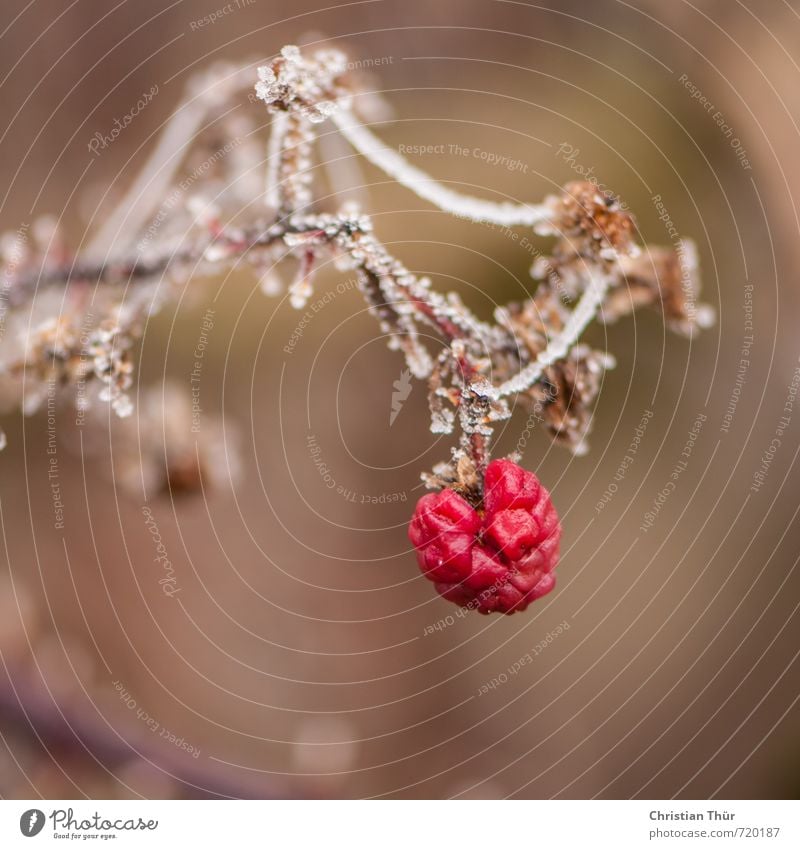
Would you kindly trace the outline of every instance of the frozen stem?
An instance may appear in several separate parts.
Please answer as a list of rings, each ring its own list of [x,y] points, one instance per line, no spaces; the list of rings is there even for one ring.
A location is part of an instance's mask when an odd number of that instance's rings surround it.
[[[545,369],[565,357],[577,342],[585,329],[597,315],[612,284],[612,279],[607,275],[599,273],[589,273],[588,283],[577,304],[563,328],[551,338],[547,346],[535,359],[511,378],[497,387],[497,397],[504,397],[518,394],[528,389],[540,379]]]
[[[4,352],[0,365],[7,375],[33,372],[48,381],[55,371],[62,384],[94,375],[104,388],[102,394],[122,416],[130,411],[125,390],[131,381],[127,351],[150,314],[181,295],[190,274],[212,274],[243,259],[252,264],[265,292],[281,293],[273,266],[290,257],[298,268],[289,292],[290,304],[301,310],[312,293],[312,274],[322,258],[355,272],[362,295],[394,348],[403,351],[412,375],[428,380],[432,430],[437,433],[461,432],[451,458],[425,477],[430,487],[455,486],[466,493],[479,493],[495,423],[510,418],[512,396],[529,406],[553,437],[576,453],[585,451],[592,406],[612,358],[579,342],[592,320],[612,321],[639,306],[660,308],[670,326],[686,335],[709,323],[710,309],[696,303],[698,288],[695,255],[689,243],[681,250],[636,247],[633,219],[623,204],[590,182],[575,182],[538,204],[495,202],[457,193],[414,166],[381,142],[354,114],[353,82],[343,53],[326,49],[308,56],[288,45],[269,63],[258,68],[256,95],[273,115],[269,144],[254,155],[266,163],[265,181],[252,190],[246,145],[223,161],[224,173],[192,186],[197,198],[187,198],[174,209],[164,198],[174,181],[190,142],[215,110],[225,115],[226,100],[242,87],[243,67],[231,67],[197,79],[119,207],[106,220],[83,255],[7,251],[4,293],[8,309],[32,308],[38,291],[74,285],[73,314],[36,326],[20,352]],[[423,199],[462,219],[533,228],[538,235],[556,237],[551,256],[538,259],[531,272],[540,282],[532,298],[496,310],[496,324],[483,321],[469,311],[455,293],[443,295],[390,254],[374,234],[371,219],[346,205],[336,214],[315,209],[310,172],[317,127],[330,120],[346,142],[378,168]],[[240,213],[243,198],[263,200],[271,218],[231,227],[221,222]],[[103,294],[91,304],[107,314],[93,317],[92,333],[82,327],[89,286]],[[149,229],[138,253],[131,249],[159,204],[170,207],[170,216]],[[432,331],[442,342],[435,358],[422,340]]]
[[[332,120],[343,135],[363,156],[389,176],[419,196],[441,209],[458,217],[477,222],[490,222],[504,226],[534,226],[548,217],[548,211],[543,206],[507,203],[497,203],[458,193],[442,185],[434,178],[411,164],[397,152],[387,147],[347,109],[341,109],[332,116]]]

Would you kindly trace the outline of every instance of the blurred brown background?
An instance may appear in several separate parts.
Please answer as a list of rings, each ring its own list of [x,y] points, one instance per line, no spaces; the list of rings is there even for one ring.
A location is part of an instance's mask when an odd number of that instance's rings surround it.
[[[167,598],[141,504],[111,473],[111,454],[124,448],[119,426],[91,453],[58,449],[66,529],[53,529],[45,416],[4,416],[9,445],[0,458],[0,650],[5,671],[0,696],[0,794],[6,797],[248,796],[791,797],[798,792],[798,510],[800,409],[795,409],[759,491],[749,489],[774,436],[797,364],[800,2],[494,2],[368,2],[331,5],[244,0],[206,26],[195,23],[227,6],[220,0],[56,3],[7,1],[2,46],[2,225],[10,231],[46,212],[63,214],[71,243],[78,245],[106,187],[125,188],[193,72],[219,59],[259,60],[286,44],[325,38],[373,68],[371,80],[396,113],[376,130],[391,145],[447,145],[447,153],[411,157],[420,167],[473,193],[536,200],[577,174],[560,149],[627,200],[647,242],[670,242],[653,197],[659,194],[679,233],[698,242],[706,299],[718,309],[718,325],[690,342],[667,333],[654,312],[590,331],[590,341],[618,357],[598,400],[590,454],[577,460],[535,432],[523,457],[551,489],[566,530],[557,590],[520,616],[458,618],[418,573],[405,533],[422,471],[447,455],[448,445],[429,434],[424,388],[418,383],[390,428],[392,384],[403,370],[354,290],[339,294],[311,322],[291,355],[282,352],[299,318],[287,304],[262,297],[247,273],[200,284],[194,304],[162,313],[147,331],[139,371],[143,384],[186,383],[203,314],[221,291],[204,365],[202,405],[240,439],[241,477],[194,495],[163,494],[148,501],[181,590]],[[363,165],[378,236],[412,269],[459,293],[481,314],[530,290],[530,252],[501,233],[450,219]],[[86,149],[95,131],[106,133],[156,83],[160,93],[99,158]],[[749,364],[729,429],[722,427],[737,381],[749,284],[753,284],[753,328]],[[650,529],[639,529],[703,414],[689,462]],[[603,510],[597,508],[647,410],[654,412],[633,462]],[[450,144],[509,157],[521,164],[511,169],[451,153]],[[506,427],[497,452],[513,451],[526,422],[522,411]],[[515,675],[507,670],[566,622],[570,624]],[[348,276],[329,271],[316,283],[319,297]],[[346,494],[328,487],[315,457]],[[706,112],[693,89],[715,106]]]

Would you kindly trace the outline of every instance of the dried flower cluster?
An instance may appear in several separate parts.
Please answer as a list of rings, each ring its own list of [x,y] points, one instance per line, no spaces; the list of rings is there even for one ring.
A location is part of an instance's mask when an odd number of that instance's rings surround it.
[[[5,241],[4,313],[0,357],[6,399],[15,380],[26,387],[25,411],[34,410],[48,383],[94,383],[119,416],[130,414],[131,349],[149,315],[184,293],[188,275],[213,274],[232,262],[250,262],[266,294],[281,295],[285,289],[274,270],[277,262],[293,262],[297,272],[287,291],[293,307],[302,308],[312,293],[314,269],[325,259],[354,272],[365,300],[395,349],[402,350],[412,375],[428,381],[433,431],[459,434],[451,455],[424,476],[431,489],[451,488],[474,507],[480,507],[494,426],[511,415],[510,401],[518,397],[539,411],[552,437],[576,453],[585,451],[593,404],[612,357],[578,342],[592,320],[612,321],[642,305],[660,309],[671,327],[687,335],[710,320],[709,309],[697,304],[697,270],[692,247],[686,242],[681,250],[636,247],[634,221],[624,204],[589,182],[573,182],[540,204],[495,203],[460,194],[441,185],[386,146],[364,125],[344,54],[330,49],[307,56],[291,45],[258,71],[255,94],[272,115],[265,181],[252,176],[264,157],[252,123],[226,115],[225,102],[253,81],[246,67],[218,66],[193,86],[140,177],[83,254],[73,257],[53,231],[33,246],[25,238]],[[372,164],[431,203],[463,219],[534,228],[538,235],[556,237],[550,256],[537,259],[530,272],[540,281],[533,299],[497,309],[492,323],[480,320],[453,294],[438,294],[427,279],[414,275],[378,241],[369,218],[350,206],[334,212],[319,211],[314,203],[310,176],[318,127],[329,121]],[[195,141],[190,175],[179,181],[174,148],[187,147]],[[435,357],[421,340],[433,331],[444,343]],[[241,221],[241,210],[251,209],[255,200],[263,201],[259,218]],[[89,404],[87,391],[80,392],[80,404]]]

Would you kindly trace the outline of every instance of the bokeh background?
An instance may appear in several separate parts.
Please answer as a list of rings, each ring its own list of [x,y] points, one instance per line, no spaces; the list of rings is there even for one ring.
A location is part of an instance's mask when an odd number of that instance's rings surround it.
[[[137,353],[137,429],[113,425],[77,445],[68,403],[56,413],[65,529],[54,528],[46,415],[3,415],[9,445],[0,457],[0,794],[5,797],[81,798],[146,797],[793,797],[799,790],[798,577],[800,408],[784,409],[798,364],[800,2],[555,0],[549,2],[373,0],[350,3],[196,0],[191,2],[7,0],[0,45],[2,227],[11,231],[47,212],[59,216],[73,247],[131,181],[193,73],[221,59],[259,62],[287,43],[331,42],[369,69],[368,82],[394,110],[376,129],[389,145],[446,145],[447,152],[410,157],[420,167],[473,193],[534,201],[588,169],[632,207],[646,242],[670,243],[656,195],[680,232],[698,243],[706,301],[718,311],[717,326],[689,341],[667,332],[657,311],[589,330],[588,339],[618,358],[599,395],[589,455],[576,459],[536,431],[525,445],[524,462],[548,484],[564,522],[558,589],[520,616],[459,618],[418,572],[405,531],[423,471],[447,455],[448,442],[430,434],[424,386],[417,384],[390,426],[392,388],[403,369],[354,290],[336,292],[345,275],[323,272],[316,293],[334,292],[288,355],[284,353],[299,317],[284,300],[265,298],[247,272],[197,283],[194,298],[157,316]],[[356,196],[373,212],[378,236],[412,269],[457,292],[481,315],[530,291],[530,249],[491,229],[451,220],[365,165],[335,145],[323,155],[343,158],[338,187],[318,173],[325,209]],[[202,490],[166,476],[159,432],[172,426],[195,450],[185,414],[168,404],[145,419],[147,387],[186,387],[204,316],[215,309],[202,371],[204,438],[214,469],[205,468]],[[166,596],[143,503],[121,470],[120,457],[154,481],[147,498],[181,592]],[[155,84],[159,94],[99,157],[86,148],[95,132],[105,133]],[[642,522],[682,456],[693,426],[697,432],[685,468],[649,529]],[[497,452],[513,451],[526,425],[521,410],[504,430]],[[760,487],[751,488],[783,415],[790,417]],[[614,481],[641,419],[652,411],[633,463]],[[743,372],[740,364],[750,298],[753,339]],[[513,168],[490,164],[476,150],[510,158]],[[542,644],[532,663],[509,669]]]

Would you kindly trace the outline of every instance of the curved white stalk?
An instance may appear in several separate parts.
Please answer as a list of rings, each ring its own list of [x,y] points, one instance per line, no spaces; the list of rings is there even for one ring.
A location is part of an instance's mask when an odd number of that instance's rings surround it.
[[[372,163],[398,182],[440,208],[457,216],[479,222],[488,221],[501,225],[534,225],[549,217],[550,211],[543,205],[497,203],[459,194],[439,184],[434,178],[407,162],[402,156],[386,146],[345,107],[332,114],[332,119],[344,137]],[[612,281],[608,275],[590,272],[587,286],[575,308],[561,331],[553,337],[545,349],[516,375],[498,387],[493,395],[498,399],[527,390],[540,378],[545,368],[567,355],[589,323],[594,319],[605,298]]]
[[[552,337],[546,348],[530,363],[517,374],[497,388],[497,397],[503,397],[526,391],[540,378],[545,368],[567,355],[589,323],[594,319],[605,298],[612,281],[608,275],[602,275],[590,272],[587,286],[580,299],[561,331]]]
[[[332,192],[342,198],[352,199],[360,207],[365,207],[369,198],[366,189],[366,180],[359,162],[358,152],[353,153],[351,146],[343,136],[335,132],[319,134],[317,141],[320,149],[320,157],[326,172],[328,183]]]
[[[409,163],[400,155],[386,146],[346,108],[340,108],[331,117],[343,136],[374,165],[419,196],[451,214],[477,222],[490,222],[505,226],[522,225],[532,226],[548,217],[549,213],[544,205],[497,203],[458,193],[443,186],[432,177]]]

